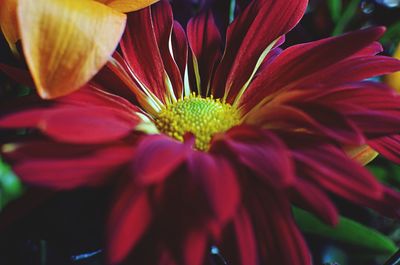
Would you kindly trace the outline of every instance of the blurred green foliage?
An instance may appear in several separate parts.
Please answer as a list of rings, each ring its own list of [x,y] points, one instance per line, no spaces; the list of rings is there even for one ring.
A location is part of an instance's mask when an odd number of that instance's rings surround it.
[[[388,237],[375,230],[349,219],[344,217],[340,217],[340,221],[336,227],[332,227],[327,225],[311,214],[298,208],[294,208],[293,211],[296,221],[302,231],[309,234],[325,237],[338,242],[349,244],[361,249],[367,253],[374,255],[390,255],[397,251],[396,244]]]
[[[3,162],[0,157],[0,210],[11,201],[17,198],[22,195],[24,189],[19,179],[12,171],[10,167]]]

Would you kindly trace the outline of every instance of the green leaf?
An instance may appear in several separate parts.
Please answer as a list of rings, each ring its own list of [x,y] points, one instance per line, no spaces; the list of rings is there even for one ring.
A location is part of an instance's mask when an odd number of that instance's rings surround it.
[[[11,201],[21,196],[23,192],[23,186],[20,181],[18,177],[13,173],[10,167],[3,162],[0,157],[0,210],[4,208],[4,206],[10,202]]]
[[[389,27],[388,28],[381,40],[381,42],[385,45],[392,43],[394,43],[395,44],[400,42],[400,21],[394,24]]]
[[[342,34],[345,30],[347,26],[355,15],[358,9],[360,2],[360,0],[351,0],[349,4],[346,7],[342,15],[338,20],[336,24],[335,28],[332,34],[334,36]]]
[[[336,23],[337,23],[341,16],[342,10],[342,0],[328,0],[327,2],[329,9],[332,20]]]
[[[294,208],[293,211],[295,219],[301,230],[306,233],[324,237],[343,243],[351,244],[369,252],[369,253],[377,255],[390,255],[397,251],[396,246],[392,240],[375,230],[367,227],[350,219],[344,217],[340,217],[339,224],[334,228],[323,223],[313,215],[305,211],[298,208]]]

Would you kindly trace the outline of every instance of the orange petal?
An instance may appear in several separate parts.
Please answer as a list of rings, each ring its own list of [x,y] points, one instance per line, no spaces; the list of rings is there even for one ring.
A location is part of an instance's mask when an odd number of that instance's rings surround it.
[[[19,38],[18,30],[17,25],[17,19],[16,12],[17,0],[0,0],[0,24],[1,30],[3,33],[11,49],[14,54],[18,54],[18,52],[15,44]]]
[[[390,86],[392,87],[399,92],[400,92],[400,71],[392,74],[387,75],[385,79],[386,83]],[[395,58],[400,59],[400,43],[393,56]]]
[[[347,154],[349,157],[363,165],[365,165],[372,161],[374,159],[375,159],[378,154],[377,152],[367,145],[361,145],[363,146],[353,147],[346,147],[345,150]]]
[[[98,2],[90,0],[81,1],[61,0],[19,0],[18,4],[17,13],[23,49],[27,62],[39,94],[44,98],[53,98],[67,94],[77,89],[89,81],[108,60],[115,49],[123,32],[127,16]]]
[[[114,9],[125,13],[135,11],[141,9],[150,5],[160,0],[96,0]]]

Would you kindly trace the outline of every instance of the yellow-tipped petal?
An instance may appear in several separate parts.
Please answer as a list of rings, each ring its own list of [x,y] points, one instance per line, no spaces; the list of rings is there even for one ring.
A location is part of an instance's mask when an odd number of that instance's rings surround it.
[[[17,4],[17,0],[0,0],[0,24],[1,30],[3,33],[11,49],[14,54],[18,54],[17,48],[16,47],[16,43],[19,38],[17,23],[16,8]]]
[[[367,164],[377,157],[378,153],[370,147],[367,145],[361,145],[363,146],[353,147],[348,147],[344,149],[349,157],[363,165]]]
[[[77,89],[89,81],[108,60],[115,49],[122,35],[126,22],[126,15],[95,1],[86,0],[18,0],[17,14],[23,50],[28,65],[40,95],[44,98],[53,98],[67,94]]]
[[[141,9],[150,5],[160,0],[96,0],[114,9],[125,13],[135,11]]]
[[[400,92],[400,71],[393,73],[386,76],[385,80],[388,85],[392,87],[399,92]],[[400,44],[399,44],[393,56],[395,58],[400,59]]]

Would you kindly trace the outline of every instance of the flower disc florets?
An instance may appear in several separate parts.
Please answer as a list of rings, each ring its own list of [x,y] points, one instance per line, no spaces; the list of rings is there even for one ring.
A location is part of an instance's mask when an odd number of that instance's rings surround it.
[[[156,127],[162,132],[180,141],[183,141],[185,133],[192,133],[195,137],[195,145],[198,150],[206,151],[209,147],[212,136],[216,133],[223,132],[238,124],[240,120],[240,116],[238,110],[226,103],[222,103],[219,99],[215,99],[211,97],[204,98],[192,95],[174,103],[166,105],[158,114],[156,118]]]

